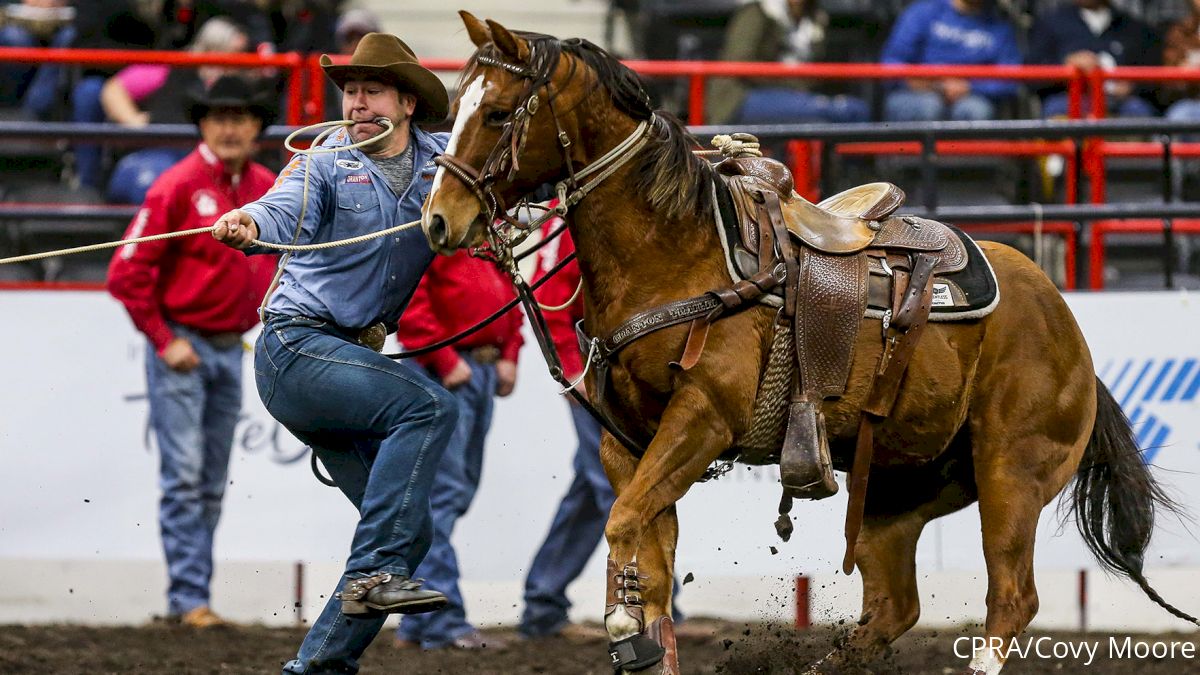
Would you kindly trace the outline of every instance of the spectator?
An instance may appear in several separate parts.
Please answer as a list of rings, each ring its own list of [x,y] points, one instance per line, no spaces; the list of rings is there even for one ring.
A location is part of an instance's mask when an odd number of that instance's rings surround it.
[[[75,47],[90,49],[149,49],[156,46],[161,23],[158,3],[139,0],[90,0],[85,11],[77,12],[74,26],[77,32]],[[100,100],[101,91],[106,81],[118,70],[110,67],[84,67],[71,93],[71,120],[75,122],[96,123],[105,121],[105,113]],[[80,183],[98,190],[102,188],[103,179],[101,147],[92,143],[74,147],[75,167]]]
[[[75,38],[75,30],[72,22],[76,11],[68,0],[21,0],[0,5],[0,47],[44,47],[65,48],[71,46]],[[11,106],[21,103],[32,117],[47,117],[60,96],[62,66],[58,64],[12,64],[0,67],[0,105]]]
[[[1200,0],[1191,0],[1192,9],[1189,15],[1180,19],[1170,26],[1166,34],[1163,61],[1166,66],[1194,69],[1200,68]],[[1183,85],[1173,87],[1169,85],[1164,86],[1164,93],[1175,99],[1167,110],[1165,115],[1168,119],[1176,121],[1189,121],[1200,120],[1200,89],[1194,81]]]
[[[235,427],[241,407],[242,334],[258,323],[256,309],[270,281],[274,260],[248,258],[208,237],[188,237],[126,245],[118,250],[109,267],[108,291],[124,305],[138,330],[147,337],[146,366],[150,418],[160,452],[160,528],[168,571],[168,615],[188,626],[203,628],[224,623],[210,608],[213,536],[220,515]],[[129,238],[208,226],[232,206],[261,196],[273,185],[273,173],[252,161],[257,138],[272,116],[242,79],[229,77],[217,80],[209,90],[193,89],[188,114],[200,130],[202,141],[194,151],[155,181],[125,236]]]
[[[816,0],[760,0],[747,3],[736,12],[729,23],[720,55],[720,60],[731,61],[801,63],[821,60],[829,18],[817,7]],[[714,79],[708,90],[706,121],[713,124],[760,124],[810,121],[827,122],[864,122],[869,120],[869,108],[861,99],[845,95],[829,96],[814,93],[806,89],[803,84],[772,79],[754,82],[730,78]]]
[[[308,443],[360,515],[344,573],[285,673],[356,672],[358,659],[383,626],[388,613],[435,612],[446,604],[446,597],[409,577],[424,558],[431,541],[430,493],[441,456],[455,429],[458,403],[441,385],[409,367],[378,354],[389,326],[395,326],[434,255],[420,230],[412,229],[351,247],[302,252],[289,260],[264,315],[266,326],[255,347],[256,383],[267,410],[297,437]],[[324,148],[363,143],[363,147],[294,158],[276,187],[261,199],[220,218],[213,236],[237,248],[246,249],[257,239],[270,243],[321,242],[374,232],[418,219],[435,174],[433,159],[445,151],[448,134],[428,134],[416,124],[442,122],[448,111],[448,94],[436,75],[421,66],[410,48],[393,35],[373,33],[364,37],[347,65],[334,65],[327,54],[320,59],[324,71],[342,88],[343,116],[356,122],[326,139]],[[387,116],[394,131],[380,139],[386,128],[375,120]]]
[[[433,535],[429,552],[414,574],[425,579],[430,589],[443,593],[449,601],[447,608],[432,614],[402,617],[397,634],[399,646],[432,649],[454,646],[462,648],[502,647],[495,639],[484,640],[476,628],[467,620],[459,583],[460,572],[451,539],[457,520],[467,513],[480,482],[485,441],[491,424],[494,397],[509,396],[515,387],[517,354],[521,344],[521,313],[516,308],[483,329],[446,348],[415,358],[432,380],[439,381],[458,400],[459,420],[437,469],[431,496]],[[399,324],[397,336],[407,348],[419,348],[454,335],[486,318],[516,295],[509,281],[493,264],[461,251],[452,256],[436,258],[425,274]]]
[[[178,49],[192,43],[199,28],[215,17],[223,17],[243,27],[253,48],[274,51],[274,37],[271,19],[262,0],[164,0],[162,11],[162,26],[159,44],[165,48]]]
[[[207,87],[229,70],[221,66],[173,67],[163,64],[136,64],[125,67],[106,81],[101,91],[101,103],[109,120],[128,127],[141,127],[151,123],[177,123],[186,121],[181,114],[180,98],[196,84]],[[143,148],[126,155],[116,165],[108,185],[107,196],[109,201],[119,203],[140,203],[151,183],[186,153],[171,147]],[[204,24],[187,50],[193,54],[246,52],[249,39],[242,28],[225,18],[216,17]]]
[[[1142,66],[1159,65],[1162,57],[1161,40],[1152,28],[1131,15],[1111,6],[1110,0],[1071,0],[1041,15],[1035,24],[1029,39],[1029,64],[1071,65],[1089,73],[1098,68],[1107,70],[1119,66]],[[1132,82],[1108,80],[1105,84],[1107,114],[1123,117],[1147,117],[1156,115],[1156,109],[1145,96],[1148,92],[1136,90]],[[1068,111],[1068,95],[1061,85],[1041,90],[1043,117],[1065,116]],[[1083,101],[1085,114],[1090,110],[1090,100]]]
[[[329,28],[336,25],[342,0],[269,0],[270,14],[276,42],[280,51],[295,51],[303,53],[333,51],[336,47],[333,33]]]
[[[1019,65],[1021,60],[1014,29],[1008,20],[997,12],[992,0],[919,0],[906,8],[899,17],[882,51],[881,62],[892,64]],[[884,118],[889,121],[990,120],[996,117],[997,105],[1016,96],[1017,86],[1013,81],[958,78],[929,79],[915,78],[898,85],[886,96]]]
[[[376,15],[372,11],[365,9],[358,8],[349,10],[340,17],[335,28],[334,34],[337,53],[343,55],[352,55],[362,37],[371,32],[378,32],[382,30],[382,24]],[[326,82],[326,103],[325,118],[329,120],[341,119],[341,112],[340,93],[332,82]]]

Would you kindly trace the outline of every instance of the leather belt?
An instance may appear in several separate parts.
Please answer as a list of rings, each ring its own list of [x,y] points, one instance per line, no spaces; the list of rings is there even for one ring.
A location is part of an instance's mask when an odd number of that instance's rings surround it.
[[[378,352],[382,351],[387,335],[386,325],[381,321],[376,322],[364,328],[350,328],[339,325],[330,320],[302,315],[292,315],[269,313],[265,315],[265,324],[277,320],[287,320],[293,318],[297,318],[312,322],[320,327],[329,329],[336,334]]]
[[[206,343],[217,349],[226,350],[242,345],[242,333],[238,332],[222,332],[206,334],[202,332],[196,332]]]
[[[464,348],[457,350],[462,354],[468,355],[475,361],[480,364],[489,365],[494,364],[501,359],[501,351],[499,347],[492,345],[485,345],[483,346]]]

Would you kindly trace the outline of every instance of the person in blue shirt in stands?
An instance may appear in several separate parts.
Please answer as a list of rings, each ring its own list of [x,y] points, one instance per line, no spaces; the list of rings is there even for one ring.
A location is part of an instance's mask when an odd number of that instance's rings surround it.
[[[908,7],[899,17],[882,51],[881,61],[886,64],[1018,65],[1022,61],[1014,29],[1010,22],[995,9],[993,0],[919,0]],[[910,79],[894,88],[886,97],[884,115],[886,121],[987,120],[995,118],[998,103],[1015,98],[1018,88],[1014,81],[958,78]]]
[[[441,457],[456,427],[458,408],[455,396],[424,374],[378,353],[389,327],[395,326],[434,256],[419,228],[353,245],[298,253],[286,264],[276,292],[269,298],[253,360],[258,391],[268,411],[299,439],[311,446],[338,486],[358,510],[359,518],[344,575],[284,673],[357,673],[358,658],[382,628],[388,613],[420,613],[444,608],[447,598],[410,577],[429,551],[432,535],[430,495]],[[295,157],[270,192],[257,201],[221,216],[212,235],[236,248],[248,249],[255,239],[271,243],[319,243],[363,235],[417,220],[436,173],[434,158],[444,152],[449,136],[424,132],[414,122],[440,122],[448,112],[448,96],[438,77],[421,66],[410,48],[393,35],[372,32],[361,39],[348,65],[336,66],[326,54],[321,63],[327,75],[342,89],[343,117],[355,123],[329,137],[324,148],[366,143],[363,148]],[[387,128],[380,118],[387,118],[395,131],[373,142]]]

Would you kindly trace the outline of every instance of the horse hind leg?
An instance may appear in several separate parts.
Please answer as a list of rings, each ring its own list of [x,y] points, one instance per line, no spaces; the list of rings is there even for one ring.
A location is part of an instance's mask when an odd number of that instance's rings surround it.
[[[948,450],[943,459],[928,467],[912,470],[874,471],[871,477],[863,524],[855,547],[855,560],[863,582],[863,606],[858,624],[842,644],[807,672],[813,674],[853,671],[887,655],[891,643],[915,624],[920,614],[916,569],[916,550],[919,537],[928,521],[967,507],[976,498],[968,446]]]
[[[1065,486],[1074,472],[1086,443],[1086,435],[1081,431],[1079,439],[1072,440],[1066,419],[1042,413],[1007,417],[1008,428],[998,419],[975,419],[972,424],[976,431],[975,465],[984,552],[988,581],[985,633],[987,645],[1005,645],[999,650],[988,647],[975,652],[966,672],[971,675],[996,675],[1003,668],[1008,645],[1025,630],[1037,612],[1039,604],[1033,569],[1034,544],[1038,519],[1042,510]]]

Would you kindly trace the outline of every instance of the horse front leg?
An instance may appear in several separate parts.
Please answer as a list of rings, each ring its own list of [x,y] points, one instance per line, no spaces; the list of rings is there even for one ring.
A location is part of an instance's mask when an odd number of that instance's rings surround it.
[[[650,667],[657,659],[662,675],[678,675],[679,667],[670,610],[675,550],[678,528],[674,505],[716,458],[732,444],[732,433],[722,417],[716,414],[708,396],[695,388],[677,391],[664,413],[659,430],[640,462],[614,440],[606,436],[601,449],[604,464],[617,496],[605,531],[610,548],[605,623],[610,636],[614,664],[630,671]]]

